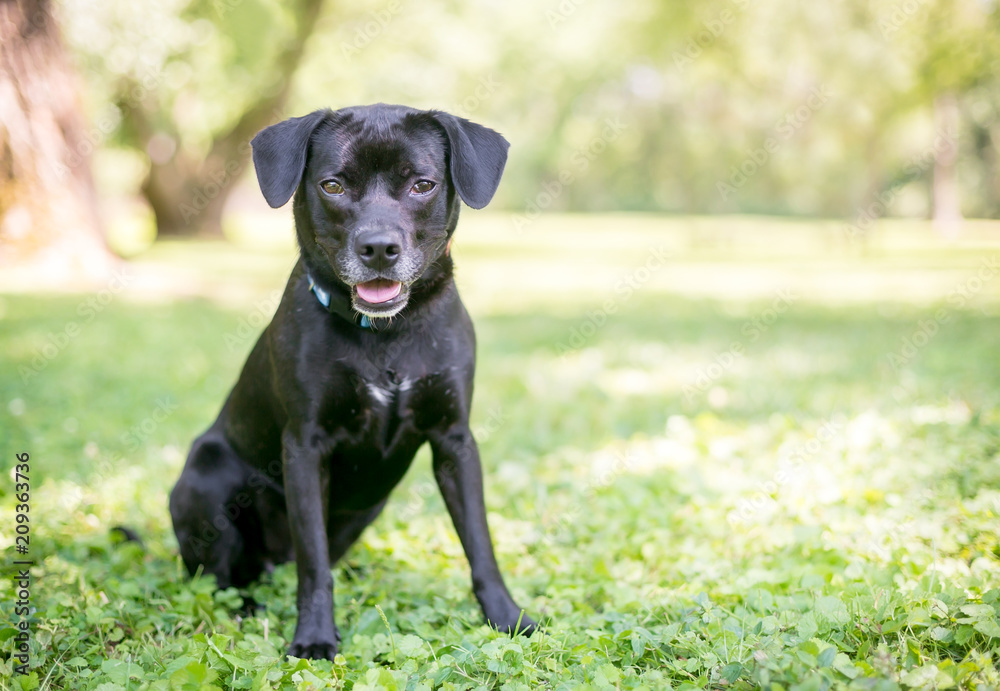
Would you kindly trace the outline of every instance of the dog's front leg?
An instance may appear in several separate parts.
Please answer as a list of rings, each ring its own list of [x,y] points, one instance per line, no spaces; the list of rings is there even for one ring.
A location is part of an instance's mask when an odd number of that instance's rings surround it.
[[[433,455],[433,466],[436,479],[470,564],[474,592],[489,623],[501,631],[517,632],[527,635],[532,634],[537,625],[513,600],[504,583],[497,564],[486,519],[481,465],[477,445],[467,424],[459,424],[430,437]]]
[[[333,607],[333,585],[328,551],[327,528],[329,488],[329,469],[322,461],[322,454],[314,445],[303,443],[303,439],[310,439],[314,436],[302,430],[283,434],[283,464],[287,511],[295,553],[298,579],[297,588],[298,621],[295,634],[287,654],[301,658],[324,658],[333,660],[338,650],[339,634],[334,622]]]

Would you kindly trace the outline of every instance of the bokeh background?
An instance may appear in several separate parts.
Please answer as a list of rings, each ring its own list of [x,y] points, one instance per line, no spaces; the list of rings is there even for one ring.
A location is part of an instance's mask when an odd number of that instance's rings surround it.
[[[0,545],[15,559],[14,454],[31,453],[31,557],[36,560],[31,675],[0,660],[0,683],[14,689],[521,688],[999,688],[1000,643],[1000,50],[1000,11],[995,0],[706,0],[702,2],[559,0],[291,0],[0,0],[0,469]],[[294,568],[284,566],[249,594],[270,608],[256,618],[239,616],[242,594],[185,578],[165,505],[192,439],[210,423],[272,312],[297,254],[289,209],[270,210],[256,188],[248,142],[262,127],[312,110],[377,102],[442,109],[493,127],[513,143],[504,180],[488,210],[464,210],[455,245],[458,286],[476,323],[480,356],[473,424],[483,455],[491,524],[499,559],[516,599],[549,628],[529,641],[499,637],[481,625],[462,553],[422,453],[384,513],[334,573],[344,657],[334,664],[283,660],[294,626]],[[137,529],[145,545],[114,545],[109,529],[121,523]],[[3,578],[1,611],[13,621],[14,580]],[[0,627],[0,650],[14,652],[14,629]]]
[[[573,0],[546,3],[214,0],[143,3],[70,1],[14,3],[8,13],[5,79],[3,237],[8,244],[39,232],[45,209],[25,209],[34,190],[56,185],[63,197],[96,196],[103,228],[117,251],[135,251],[123,227],[141,226],[143,238],[240,232],[234,214],[256,203],[246,144],[256,131],[285,117],[319,108],[393,101],[456,112],[500,129],[514,143],[508,173],[493,208],[512,212],[627,211],[708,214],[752,213],[837,218],[864,231],[879,217],[936,218],[944,232],[956,233],[958,217],[989,218],[1000,216],[998,15],[993,0],[860,0],[813,7],[782,0],[723,0],[698,3],[628,2],[612,4]],[[35,31],[16,37],[20,15]],[[550,193],[564,170],[573,181]]]

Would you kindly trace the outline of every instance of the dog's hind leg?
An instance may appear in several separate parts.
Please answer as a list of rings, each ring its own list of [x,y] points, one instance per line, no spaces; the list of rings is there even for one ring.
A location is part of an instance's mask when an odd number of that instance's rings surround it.
[[[214,575],[220,588],[245,586],[257,578],[264,567],[262,531],[254,500],[255,490],[248,485],[249,470],[222,435],[210,430],[194,442],[181,476],[170,494],[170,511],[181,554],[188,571],[193,575],[201,565],[204,573]]]

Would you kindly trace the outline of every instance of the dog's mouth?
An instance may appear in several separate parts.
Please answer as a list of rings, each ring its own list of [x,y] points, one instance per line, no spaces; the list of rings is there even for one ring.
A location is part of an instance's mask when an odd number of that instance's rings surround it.
[[[391,316],[400,310],[407,303],[408,291],[401,282],[383,278],[379,278],[355,284],[352,291],[352,299],[354,308],[358,311],[371,317],[386,317]]]

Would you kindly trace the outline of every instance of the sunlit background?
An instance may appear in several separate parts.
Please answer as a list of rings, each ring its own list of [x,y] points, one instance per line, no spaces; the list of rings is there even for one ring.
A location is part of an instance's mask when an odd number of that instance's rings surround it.
[[[215,0],[0,0],[0,468],[13,468],[14,453],[31,452],[35,555],[47,585],[35,594],[49,624],[32,642],[39,677],[55,688],[126,689],[170,678],[174,688],[249,688],[256,673],[278,688],[316,688],[303,672],[363,688],[997,688],[1000,630],[1000,10],[994,0],[707,0],[703,2]],[[260,128],[313,110],[380,102],[446,110],[501,131],[512,146],[498,195],[485,211],[464,209],[454,248],[457,284],[476,324],[480,350],[474,416],[498,558],[518,601],[548,624],[551,636],[509,641],[481,628],[461,550],[422,453],[383,515],[335,573],[344,662],[297,667],[281,658],[294,624],[294,568],[283,567],[254,593],[271,617],[237,618],[240,595],[183,577],[165,503],[192,440],[211,422],[276,304],[296,256],[290,209],[270,210],[257,190],[248,143]],[[14,496],[0,486],[0,545],[11,551]],[[108,529],[130,524],[145,537],[145,549],[111,546]],[[0,661],[0,683],[18,684]]]
[[[115,249],[129,253],[154,236],[240,233],[240,212],[261,210],[250,172],[247,142],[262,126],[315,109],[386,101],[447,110],[499,129],[513,143],[508,171],[493,208],[523,214],[551,211],[645,211],[692,214],[763,213],[840,219],[863,236],[879,217],[937,218],[942,232],[958,233],[957,217],[991,218],[1000,215],[1000,46],[996,5],[992,0],[858,0],[808,5],[784,0],[729,0],[697,3],[556,1],[544,2],[350,2],[241,0],[128,2],[63,1],[53,8],[63,35],[71,79],[47,98],[80,104],[71,115],[81,130],[64,130],[67,166],[92,164],[101,217]],[[19,206],[21,180],[1,197],[0,212],[9,215]],[[2,227],[17,239],[17,217]],[[11,121],[8,137],[22,136],[21,125]]]

